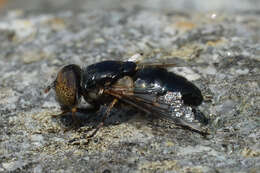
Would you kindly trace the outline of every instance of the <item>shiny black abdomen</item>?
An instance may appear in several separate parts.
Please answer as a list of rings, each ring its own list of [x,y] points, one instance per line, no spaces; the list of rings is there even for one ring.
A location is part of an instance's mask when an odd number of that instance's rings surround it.
[[[143,85],[147,88],[154,88],[154,89],[158,94],[162,94],[168,91],[176,92],[180,92],[184,101],[185,104],[193,106],[197,106],[201,104],[203,100],[203,98],[201,92],[194,84],[190,82],[185,78],[176,74],[169,72],[165,69],[161,68],[145,67],[147,68],[139,69],[133,77],[134,81],[142,81],[140,82],[146,85]]]
[[[96,88],[100,86],[105,86],[114,84],[117,80],[127,75],[132,76],[136,71],[136,64],[133,62],[112,61],[104,61],[99,63],[93,64],[83,69],[83,73],[82,84],[83,90],[90,90],[94,88]]]

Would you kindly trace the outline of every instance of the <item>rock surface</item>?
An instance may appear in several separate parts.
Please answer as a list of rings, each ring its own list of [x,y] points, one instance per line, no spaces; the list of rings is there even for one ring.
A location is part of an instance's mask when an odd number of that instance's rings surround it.
[[[19,10],[7,12],[0,17],[0,137],[0,172],[181,172],[259,172],[260,168],[260,46],[260,20],[259,13],[242,12],[238,13],[208,13],[168,11],[155,11],[136,7],[127,9],[122,7],[117,9],[104,11],[100,10],[90,10],[77,12],[67,11],[61,11],[54,13],[38,13]],[[59,106],[55,101],[53,92],[47,95],[43,93],[44,88],[53,80],[58,70],[64,65],[74,63],[83,66],[104,60],[126,60],[137,52],[143,52],[146,62],[165,62],[176,63],[179,67],[170,68],[170,70],[183,75],[194,82],[202,91],[205,98],[210,97],[212,102],[205,102],[199,107],[210,119],[209,127],[211,135],[205,138],[195,133],[174,127],[170,124],[165,123],[126,109],[113,111],[111,117],[88,145],[84,144],[84,136],[88,133],[88,129],[98,122],[100,114],[79,114],[85,121],[79,129],[64,132],[64,128],[70,121],[69,115],[63,118],[52,118],[51,115],[59,113]]]

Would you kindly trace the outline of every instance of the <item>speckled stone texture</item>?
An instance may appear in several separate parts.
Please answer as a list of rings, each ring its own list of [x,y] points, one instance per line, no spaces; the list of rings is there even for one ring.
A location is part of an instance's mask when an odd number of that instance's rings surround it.
[[[0,172],[173,172],[197,173],[206,172],[216,173],[223,172],[228,173],[259,172],[260,168],[260,34],[260,12],[250,11],[228,13],[220,12],[203,12],[157,11],[136,6],[128,9],[122,8],[106,10],[59,11],[50,13],[18,10],[9,11],[0,16]],[[84,66],[104,60],[126,60],[137,52],[144,52],[144,62],[155,62],[174,63],[178,66],[169,68],[169,70],[185,76],[199,87],[207,100],[199,108],[210,120],[208,128],[212,134],[205,138],[196,133],[175,127],[170,123],[151,118],[127,108],[118,110],[113,108],[111,117],[107,120],[105,125],[86,146],[84,137],[90,132],[89,128],[96,125],[101,116],[99,112],[95,113],[78,113],[79,118],[83,119],[81,127],[75,130],[63,131],[71,121],[70,115],[60,118],[52,118],[51,115],[59,113],[59,105],[55,102],[54,91],[47,94],[43,93],[44,88],[54,79],[57,72],[62,66],[73,63]],[[87,106],[83,101],[81,107]]]

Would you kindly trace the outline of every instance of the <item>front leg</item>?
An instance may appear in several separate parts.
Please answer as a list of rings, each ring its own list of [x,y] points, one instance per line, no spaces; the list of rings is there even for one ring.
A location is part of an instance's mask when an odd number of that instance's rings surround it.
[[[69,112],[72,112],[69,110],[63,110],[62,108],[62,112],[60,114],[52,115],[50,115],[54,118],[56,118],[64,115]]]
[[[61,108],[62,112],[60,114],[52,115],[50,115],[54,118],[60,117],[65,115],[66,114],[71,112],[73,123],[71,126],[72,127],[65,128],[64,132],[71,130],[73,126],[75,128],[79,126],[79,122],[76,116],[77,108],[78,107],[74,107],[71,109],[67,109]]]
[[[64,132],[66,132],[72,129],[76,129],[79,128],[80,124],[80,122],[76,116],[77,108],[78,107],[73,107],[71,110],[73,123],[72,123],[71,127],[65,128]]]

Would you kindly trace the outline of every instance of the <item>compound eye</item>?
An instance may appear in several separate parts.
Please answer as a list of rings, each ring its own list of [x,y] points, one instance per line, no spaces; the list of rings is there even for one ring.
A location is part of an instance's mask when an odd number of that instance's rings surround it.
[[[64,106],[68,107],[72,107],[76,105],[78,103],[78,99],[80,96],[80,81],[81,79],[80,74],[78,70],[79,67],[75,65],[68,65],[61,69],[57,76],[54,89],[55,89],[56,93],[56,97],[59,103]]]

